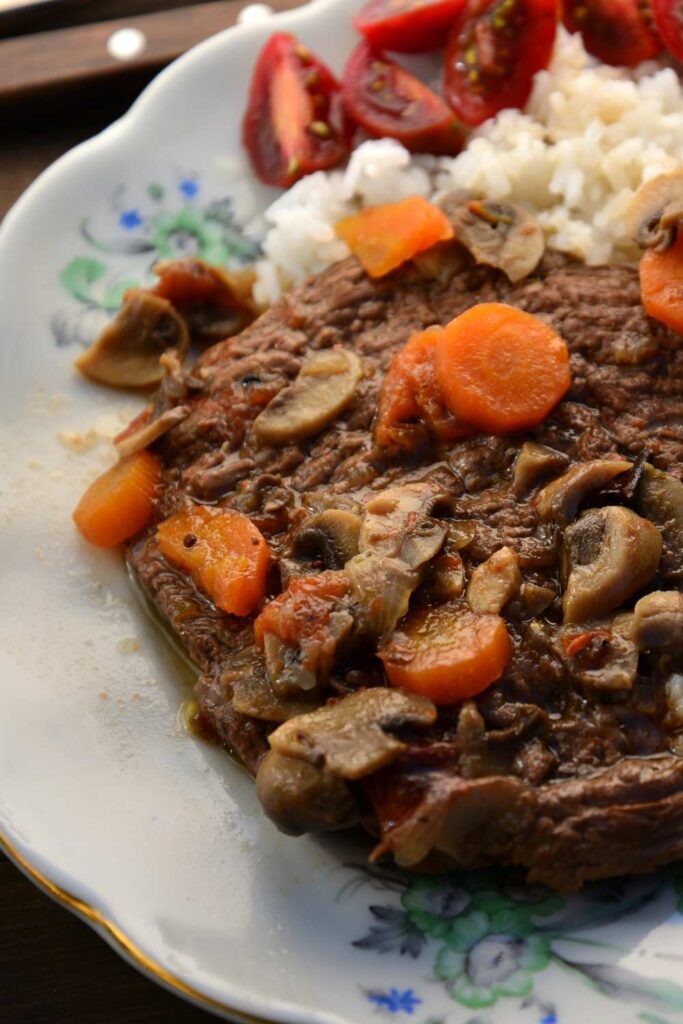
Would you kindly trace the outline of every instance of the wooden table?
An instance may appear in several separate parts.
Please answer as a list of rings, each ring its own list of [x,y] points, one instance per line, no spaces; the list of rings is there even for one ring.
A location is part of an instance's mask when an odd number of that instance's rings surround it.
[[[91,929],[41,893],[0,852],[0,1021],[4,1024],[199,1024],[215,1018],[189,1005],[149,981],[120,959]],[[95,134],[126,110],[141,85],[139,71],[135,77],[120,77],[115,88],[97,104],[72,102],[59,113],[51,108],[48,115],[43,101],[0,121],[0,219],[29,183],[53,160],[79,142]],[[302,0],[271,0],[272,7],[296,6]],[[245,4],[235,0],[234,13]]]

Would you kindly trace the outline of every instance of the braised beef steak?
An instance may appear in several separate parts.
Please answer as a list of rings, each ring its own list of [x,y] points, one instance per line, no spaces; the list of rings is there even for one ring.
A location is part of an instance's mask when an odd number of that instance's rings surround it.
[[[311,560],[293,570],[293,536],[309,516],[328,508],[358,509],[377,491],[421,482],[450,497],[449,518],[470,530],[461,552],[466,576],[503,546],[514,549],[524,584],[503,611],[515,651],[503,678],[472,701],[440,709],[437,722],[426,727],[399,719],[387,729],[404,747],[391,762],[350,785],[357,811],[329,815],[329,828],[355,820],[373,821],[382,839],[377,853],[392,851],[401,864],[418,865],[435,844],[453,863],[470,866],[499,862],[524,865],[530,877],[561,889],[576,888],[586,879],[649,869],[683,854],[683,729],[666,694],[683,682],[680,643],[634,654],[614,623],[614,615],[571,656],[562,644],[563,539],[567,526],[558,516],[540,516],[537,492],[548,481],[548,467],[520,475],[518,457],[524,441],[554,449],[553,477],[584,462],[626,457],[634,468],[578,497],[582,507],[605,511],[638,508],[645,473],[659,470],[683,481],[683,351],[678,337],[644,315],[636,272],[629,267],[589,267],[557,254],[546,254],[536,273],[513,286],[503,274],[475,265],[464,250],[443,280],[432,279],[412,266],[378,282],[368,278],[353,258],[340,263],[288,295],[241,334],[209,349],[182,381],[156,399],[161,407],[183,402],[191,413],[156,443],[166,471],[157,517],[162,520],[191,501],[223,504],[245,512],[266,536],[273,552],[271,595],[279,594],[293,571],[313,573],[322,567]],[[507,302],[547,320],[570,347],[573,386],[541,427],[523,436],[476,436],[442,445],[428,440],[402,459],[382,452],[373,444],[373,424],[383,377],[392,358],[414,331],[445,322],[482,300]],[[233,708],[234,685],[261,670],[263,655],[254,647],[253,620],[225,615],[159,552],[153,527],[131,545],[129,559],[143,587],[202,673],[195,691],[205,723],[256,772],[274,727],[290,715],[385,681],[379,661],[366,645],[337,662],[318,701],[301,694],[288,713],[279,706],[259,718]],[[363,375],[350,406],[330,424],[301,443],[272,446],[256,442],[249,428],[266,403],[296,378],[306,353],[342,345],[362,358]],[[644,591],[680,591],[682,520],[668,510],[648,513],[662,533],[663,551],[657,574]],[[349,801],[349,784],[327,779],[329,801]],[[292,805],[284,816],[296,832],[308,811]],[[306,801],[309,767],[301,768],[299,800]]]

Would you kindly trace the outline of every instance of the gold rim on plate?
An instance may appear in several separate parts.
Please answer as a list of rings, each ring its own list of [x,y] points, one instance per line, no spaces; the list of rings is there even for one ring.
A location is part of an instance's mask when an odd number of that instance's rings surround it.
[[[166,987],[203,1007],[229,1014],[239,1024],[270,1024],[265,1018],[257,1017],[210,998],[178,978],[148,956],[127,936],[123,930],[107,918],[98,910],[83,900],[70,894],[39,871],[17,850],[7,837],[0,832],[0,849],[37,886],[56,901],[73,912],[95,928],[102,930],[113,947],[122,953],[142,971]]]

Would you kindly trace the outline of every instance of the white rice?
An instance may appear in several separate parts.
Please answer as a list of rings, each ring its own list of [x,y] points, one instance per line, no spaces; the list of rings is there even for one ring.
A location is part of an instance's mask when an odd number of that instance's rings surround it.
[[[683,162],[683,90],[675,70],[644,65],[632,73],[597,63],[585,53],[580,37],[560,30],[551,66],[538,74],[526,111],[505,110],[473,132],[467,148],[455,158],[414,156],[392,140],[367,141],[353,153],[345,170],[313,173],[282,195],[264,214],[267,227],[263,248],[264,257],[257,265],[257,299],[272,303],[284,290],[348,254],[347,246],[335,237],[334,222],[365,206],[394,201],[414,193],[433,198],[456,187],[493,199],[511,199],[536,213],[551,247],[577,255],[592,264],[633,260],[637,254],[623,231],[623,213],[631,197],[642,182]]]

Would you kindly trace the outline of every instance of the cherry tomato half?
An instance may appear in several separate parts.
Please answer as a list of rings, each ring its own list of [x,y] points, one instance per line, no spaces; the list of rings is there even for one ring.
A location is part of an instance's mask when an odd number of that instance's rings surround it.
[[[654,25],[664,44],[676,58],[683,59],[683,3],[679,0],[651,0],[651,9]]]
[[[639,0],[562,0],[564,25],[572,32],[580,32],[587,51],[604,62],[616,66],[633,66],[656,55],[661,49],[661,43],[648,23],[647,17]],[[679,26],[677,38],[681,39],[681,30]],[[670,0],[664,6],[672,7]]]
[[[408,71],[362,42],[356,47],[346,65],[343,80],[343,92],[348,113],[373,138],[389,137],[397,139],[411,151],[438,154],[455,154],[462,148],[464,137],[458,120],[442,99]]]
[[[247,108],[243,121],[243,140],[257,175],[265,183],[286,188],[306,174],[336,165],[347,156],[350,148],[350,129],[344,113],[341,87],[327,67],[291,34],[275,33],[260,54],[252,77]]]
[[[354,18],[354,26],[375,49],[411,53],[420,53],[442,47],[446,37],[467,0],[370,0]]]
[[[446,52],[445,91],[447,100],[463,122],[469,125],[478,125],[504,108],[522,108],[530,95],[534,74],[548,65],[556,35],[556,0],[469,0],[450,35]]]

